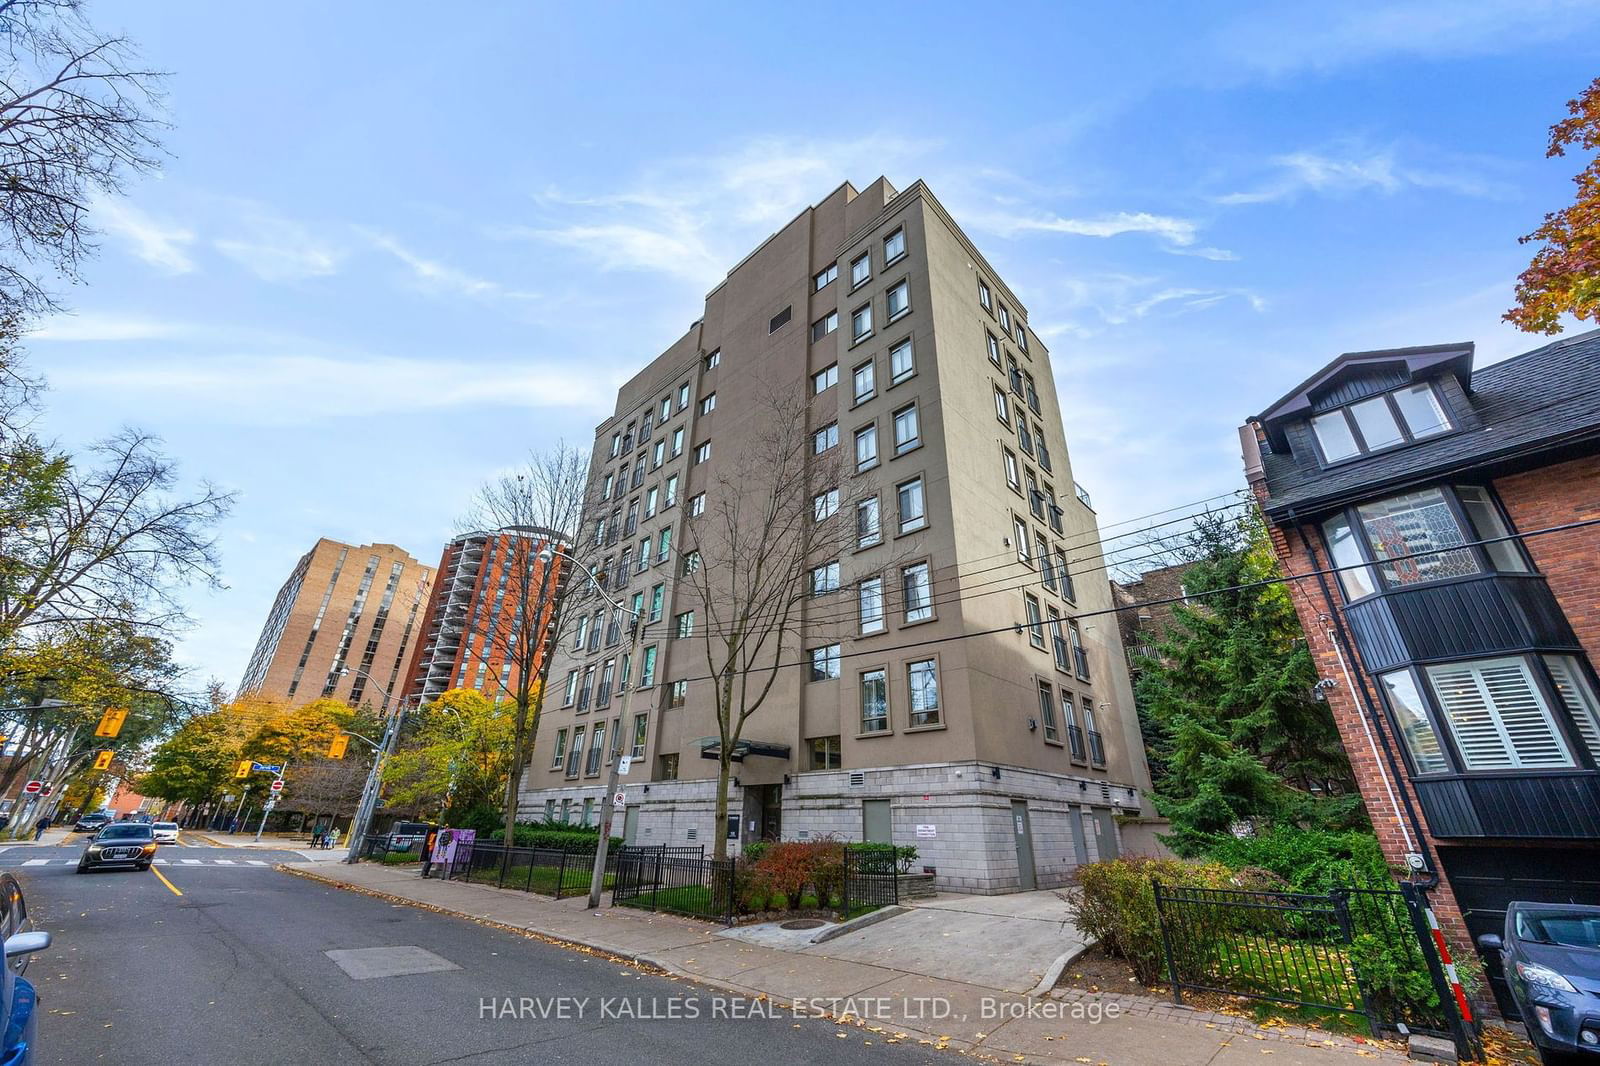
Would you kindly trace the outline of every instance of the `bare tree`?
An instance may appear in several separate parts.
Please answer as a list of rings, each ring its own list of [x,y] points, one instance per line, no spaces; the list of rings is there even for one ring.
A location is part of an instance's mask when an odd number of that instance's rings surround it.
[[[553,577],[566,572],[564,566],[546,566],[538,556],[548,545],[573,554],[585,512],[588,483],[588,455],[560,441],[552,449],[531,454],[522,468],[486,483],[479,490],[464,525],[468,529],[507,534],[503,541],[504,598],[497,616],[485,620],[482,659],[496,659],[510,666],[510,685],[496,677],[496,683],[515,707],[511,768],[506,787],[504,824],[506,842],[513,842],[521,775],[530,757],[544,698],[551,650],[559,640],[562,613],[559,609],[568,584]]]
[[[168,632],[185,618],[174,594],[177,588],[195,580],[218,587],[218,561],[212,528],[230,511],[234,495],[203,483],[193,495],[174,492],[178,480],[176,464],[159,450],[159,439],[130,428],[90,448],[95,464],[87,466],[66,465],[46,488],[47,497],[30,525],[0,529],[0,648],[8,648],[34,630],[117,621],[147,632]]]
[[[5,68],[0,77],[0,306],[11,312],[35,312],[56,307],[44,277],[51,274],[75,281],[81,259],[93,246],[87,218],[94,195],[120,193],[125,174],[156,170],[160,157],[159,85],[163,75],[140,65],[127,38],[98,33],[84,17],[80,0],[0,0],[0,58]]]
[[[836,443],[819,454],[804,400],[774,391],[761,399],[751,421],[762,426],[748,446],[724,466],[707,493],[707,509],[687,521],[678,569],[704,617],[703,642],[717,716],[719,747],[715,826],[726,824],[733,757],[747,721],[765,702],[785,661],[785,652],[798,653],[813,568],[838,558],[855,543],[854,508],[839,508],[837,494],[829,500],[828,490],[845,491],[842,447]],[[716,858],[726,858],[725,833],[714,833]],[[853,488],[865,489],[859,478]]]

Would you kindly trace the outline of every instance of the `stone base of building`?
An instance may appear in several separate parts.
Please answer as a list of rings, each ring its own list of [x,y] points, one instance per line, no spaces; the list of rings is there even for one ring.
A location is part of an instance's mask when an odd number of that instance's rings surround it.
[[[728,823],[722,827],[732,855],[751,840],[873,840],[918,848],[911,870],[932,872],[939,890],[991,894],[1065,886],[1078,865],[1123,853],[1116,813],[1137,813],[1139,797],[1132,785],[1001,765],[960,762],[877,768],[792,773],[771,784],[740,783],[730,788]],[[624,779],[625,811],[617,816],[613,831],[636,845],[705,845],[708,855],[714,845],[715,779],[633,782]],[[604,786],[601,780],[571,786],[522,791],[519,804],[521,819],[596,823]]]

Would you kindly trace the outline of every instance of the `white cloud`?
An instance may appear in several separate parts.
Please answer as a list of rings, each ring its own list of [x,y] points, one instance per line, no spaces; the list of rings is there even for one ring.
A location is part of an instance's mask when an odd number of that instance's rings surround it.
[[[424,257],[410,250],[390,235],[374,231],[361,231],[377,248],[390,254],[407,266],[418,283],[429,290],[452,293],[477,298],[537,299],[539,294],[509,289],[497,282],[477,277],[441,262]]]
[[[1280,76],[1303,70],[1327,71],[1397,56],[1440,58],[1494,54],[1546,44],[1564,45],[1579,38],[1600,16],[1600,10],[1586,0],[1409,0],[1353,0],[1339,5],[1272,5],[1225,24],[1214,32],[1213,43],[1226,69]]]
[[[1031,215],[992,213],[976,215],[969,220],[973,228],[1008,237],[1027,232],[1061,233],[1100,238],[1108,238],[1130,233],[1152,234],[1175,246],[1187,247],[1195,242],[1199,226],[1192,220],[1143,212],[1117,212],[1088,218],[1069,218],[1050,213]]]
[[[1276,173],[1254,189],[1232,193],[1217,198],[1217,202],[1226,205],[1244,205],[1294,199],[1303,193],[1346,195],[1367,191],[1394,194],[1409,188],[1447,191],[1462,195],[1484,197],[1497,195],[1497,186],[1470,173],[1415,168],[1398,163],[1394,149],[1373,152],[1353,153],[1340,156],[1309,151],[1301,151],[1278,156],[1270,161]]]
[[[54,315],[30,333],[30,338],[37,341],[78,342],[120,342],[175,338],[190,333],[190,327],[185,323],[158,320],[135,315],[90,312]]]
[[[195,233],[188,228],[160,222],[121,199],[102,197],[96,199],[91,210],[91,218],[103,231],[127,243],[131,252],[140,259],[171,274],[182,274],[194,270],[194,263],[185,250],[195,241]]]
[[[50,372],[53,386],[114,396],[118,403],[174,407],[230,424],[283,425],[334,417],[389,415],[476,407],[569,408],[602,413],[611,411],[617,382],[595,373],[592,363],[579,360],[554,365],[522,360],[487,361],[466,359],[282,354],[224,355],[209,353],[202,356],[167,356],[58,366]]]
[[[218,239],[213,242],[215,248],[266,282],[289,282],[330,275],[337,271],[344,254],[342,249],[298,222],[269,214],[259,208],[246,210],[236,223],[240,231],[237,235]]]
[[[1061,297],[1042,301],[1052,308],[1061,308],[1077,316],[1060,323],[1050,323],[1040,328],[1042,335],[1085,338],[1100,333],[1103,326],[1121,326],[1160,312],[1169,315],[1203,310],[1231,301],[1241,301],[1256,313],[1266,310],[1266,301],[1252,290],[1234,287],[1206,287],[1175,285],[1155,277],[1120,274],[1104,274],[1091,276],[1074,276],[1061,281]]]

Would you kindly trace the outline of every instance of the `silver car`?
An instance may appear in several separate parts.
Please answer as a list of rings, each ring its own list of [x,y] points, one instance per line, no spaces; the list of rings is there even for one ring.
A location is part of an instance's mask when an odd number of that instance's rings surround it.
[[[177,822],[154,822],[151,826],[155,840],[159,844],[178,844],[180,831]]]

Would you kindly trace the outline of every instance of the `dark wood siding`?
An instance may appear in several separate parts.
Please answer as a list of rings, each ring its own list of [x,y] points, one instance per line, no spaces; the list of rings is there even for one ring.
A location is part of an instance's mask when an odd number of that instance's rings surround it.
[[[1431,832],[1438,838],[1487,837],[1522,839],[1600,839],[1600,775],[1590,770],[1571,773],[1551,773],[1510,776],[1478,774],[1445,778],[1414,779],[1414,784]]]
[[[1493,655],[1526,650],[1581,651],[1573,631],[1543,578],[1537,575],[1488,574],[1473,578],[1413,586],[1372,597],[1347,607],[1346,617],[1365,666],[1374,673],[1408,663]]]
[[[1375,367],[1339,380],[1311,397],[1313,410],[1319,413],[1405,385],[1412,379],[1403,364],[1385,367]]]

